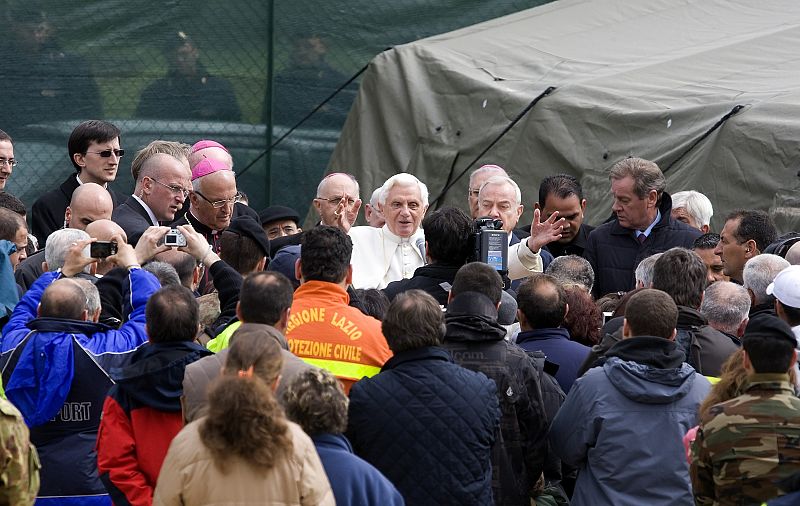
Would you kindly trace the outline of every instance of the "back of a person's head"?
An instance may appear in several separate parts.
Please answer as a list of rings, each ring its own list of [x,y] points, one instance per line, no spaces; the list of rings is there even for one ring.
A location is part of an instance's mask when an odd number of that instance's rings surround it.
[[[653,275],[655,264],[658,259],[664,253],[656,253],[641,260],[637,266],[634,272],[637,287],[649,288],[651,286],[653,279]]]
[[[750,240],[754,241],[759,252],[763,252],[777,237],[777,231],[772,221],[766,212],[759,210],[752,210],[740,209],[731,212],[726,218],[726,222],[732,220],[739,220],[738,226],[733,235],[737,242],[740,244]]]
[[[182,286],[192,289],[193,277],[197,262],[193,256],[187,253],[172,248],[158,254],[153,258],[157,261],[166,263],[170,265],[174,268]]]
[[[71,279],[59,279],[50,284],[43,293],[40,301],[39,312],[39,317],[44,317],[77,320],[83,320],[84,311],[88,311],[87,305],[88,305],[87,299],[81,287]]]
[[[173,286],[183,286],[175,268],[168,263],[159,261],[151,261],[142,266],[142,268],[156,277],[162,287]]]
[[[653,336],[671,340],[674,336],[678,315],[678,308],[673,299],[666,293],[657,289],[643,289],[631,297],[627,303],[625,311],[625,320],[630,331],[630,337],[645,336]]]
[[[522,282],[518,290],[517,297],[518,308],[523,314],[528,325],[533,329],[556,328],[562,325],[567,309],[566,295],[564,289],[555,277],[545,274],[535,274]]]
[[[425,239],[428,243],[426,252],[430,257],[433,263],[459,266],[466,262],[470,254],[470,240],[472,233],[472,220],[465,212],[460,209],[452,207],[445,207],[435,211],[423,219],[422,226],[425,232]]]
[[[240,293],[239,310],[242,320],[249,323],[260,323],[268,325],[275,325],[287,309],[291,307],[293,299],[293,287],[290,281],[285,276],[278,272],[268,271],[263,271],[250,274],[244,279]]]
[[[701,258],[693,251],[683,248],[676,247],[664,252],[654,265],[653,274],[652,288],[663,291],[671,296],[677,305],[695,309],[699,308],[707,282],[707,269]]]
[[[12,242],[16,242],[16,234],[20,227],[25,227],[25,221],[21,216],[12,210],[0,207],[0,240],[6,240]]]
[[[199,306],[192,293],[181,285],[163,287],[149,297],[145,310],[147,331],[150,342],[154,343],[184,341],[193,341],[199,329]]]
[[[256,270],[262,260],[269,257],[269,241],[259,221],[246,215],[242,215],[232,219],[228,228],[220,235],[219,248],[219,254],[220,258],[244,276]]]
[[[220,258],[242,275],[245,275],[254,271],[259,261],[265,256],[256,242],[249,237],[225,230],[221,233],[219,238]]]
[[[795,355],[796,340],[790,326],[782,320],[774,316],[766,314],[760,314],[751,318],[745,330],[742,345],[755,373],[776,373],[785,374],[793,364]]]
[[[338,228],[326,226],[318,226],[304,232],[301,244],[300,259],[301,265],[300,269],[304,281],[321,281],[335,283],[339,283],[345,280],[352,255],[352,241],[349,236]]]
[[[565,255],[554,258],[548,266],[545,273],[554,277],[564,286],[576,285],[584,288],[586,291],[591,292],[594,284],[595,276],[592,266],[586,259],[576,255]]]
[[[588,291],[578,286],[573,285],[564,287],[565,295],[565,300],[569,307],[569,310],[563,322],[563,327],[568,330],[571,339],[588,346],[598,344],[600,340],[600,328],[603,322],[602,314],[592,298]]]
[[[25,205],[20,199],[13,195],[4,191],[0,192],[0,208],[6,209],[11,211],[23,217],[27,214]]]
[[[47,240],[45,248],[45,261],[50,272],[55,271],[63,267],[68,253],[73,243],[90,239],[89,236],[85,231],[76,229],[67,228],[57,230],[51,233]]]
[[[421,290],[413,289],[400,294],[393,299],[382,322],[382,332],[392,352],[397,353],[429,346],[436,346],[440,345],[445,334],[446,329],[442,312],[440,306],[432,296]]]
[[[265,471],[274,467],[276,462],[288,454],[292,447],[291,438],[283,411],[275,399],[272,388],[279,376],[283,362],[280,346],[275,339],[266,339],[254,331],[239,334],[231,343],[221,375],[210,385],[208,399],[208,414],[199,429],[201,441],[210,452],[218,469],[224,470],[230,457],[238,457]]]
[[[362,310],[365,314],[379,320],[383,319],[389,306],[390,302],[388,298],[382,290],[374,289],[357,289],[355,292],[361,304]]]
[[[718,281],[708,286],[699,310],[713,327],[729,334],[736,335],[741,324],[748,316],[751,305],[751,299],[746,289],[741,286],[729,281]]]
[[[756,305],[769,304],[774,304],[775,297],[767,294],[767,288],[774,280],[780,272],[790,265],[788,261],[777,255],[762,253],[748,260],[745,264],[742,275],[743,281],[743,287],[751,292]]]
[[[462,266],[457,272],[450,291],[451,298],[454,298],[463,293],[468,292],[473,292],[482,294],[489,298],[493,305],[497,305],[501,300],[503,285],[502,279],[497,271],[487,264],[480,262],[472,262]]]
[[[310,436],[327,433],[336,434],[342,433],[346,430],[349,400],[345,394],[340,381],[331,373],[323,369],[317,368],[309,368],[295,376],[285,389],[283,395],[283,404],[288,418],[298,424]]]

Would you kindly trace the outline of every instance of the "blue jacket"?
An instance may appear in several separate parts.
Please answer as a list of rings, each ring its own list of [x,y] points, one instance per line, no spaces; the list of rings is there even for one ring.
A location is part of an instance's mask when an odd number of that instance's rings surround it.
[[[580,469],[571,503],[575,506],[590,505],[649,505],[694,505],[682,437],[698,423],[697,409],[710,389],[710,383],[686,363],[675,342],[660,338],[643,336],[620,341],[609,350],[605,364],[591,369],[576,381],[552,423],[549,436],[551,447],[563,461]]]
[[[42,465],[38,504],[67,504],[72,499],[88,505],[109,503],[104,487],[98,478],[94,447],[105,395],[113,383],[108,374],[109,369],[126,365],[135,349],[147,341],[145,329],[145,305],[150,295],[161,287],[153,274],[135,268],[129,275],[130,282],[126,288],[126,311],[130,313],[128,321],[118,330],[97,323],[53,318],[36,318],[38,305],[44,291],[60,274],[52,272],[43,274],[22,298],[4,329],[0,350],[0,363],[7,396],[19,409],[30,427],[30,439],[38,449]]]
[[[547,328],[521,332],[517,336],[516,344],[529,352],[542,351],[545,355],[547,360],[559,366],[555,376],[563,392],[568,393],[578,375],[578,371],[591,350],[589,347],[570,339],[568,330],[563,328]]]
[[[354,454],[350,443],[343,434],[315,434],[312,438],[334,493],[335,501],[338,506],[368,506],[373,505],[400,506],[404,504],[403,498],[392,483],[371,465]]]
[[[373,465],[395,484],[406,502],[413,505],[492,505],[490,453],[499,427],[500,412],[494,382],[481,373],[471,371],[454,364],[448,351],[436,346],[399,352],[387,361],[378,375],[363,379],[353,385],[350,392],[348,436],[357,454]]]

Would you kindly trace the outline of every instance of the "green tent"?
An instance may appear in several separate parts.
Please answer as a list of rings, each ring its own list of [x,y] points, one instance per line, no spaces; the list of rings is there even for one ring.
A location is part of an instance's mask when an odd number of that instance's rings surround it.
[[[800,67],[796,50],[800,45],[800,3],[789,0],[758,2],[739,0],[562,0],[476,25],[397,47],[376,56],[365,75],[328,169],[353,172],[361,183],[364,199],[391,174],[407,170],[426,182],[437,204],[465,206],[469,171],[487,162],[503,165],[522,188],[528,223],[542,177],[564,171],[581,178],[588,201],[587,221],[597,224],[610,216],[608,170],[614,162],[631,154],[656,161],[667,174],[669,192],[693,189],[708,195],[716,207],[712,227],[718,231],[727,212],[739,207],[769,210],[781,230],[800,229],[800,214],[796,210],[800,128]],[[518,116],[536,102],[506,134],[501,135]],[[483,156],[478,156],[498,137],[499,141]]]

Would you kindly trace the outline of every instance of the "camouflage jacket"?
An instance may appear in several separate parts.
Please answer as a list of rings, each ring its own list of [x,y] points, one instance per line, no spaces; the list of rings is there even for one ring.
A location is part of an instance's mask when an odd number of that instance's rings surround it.
[[[0,504],[4,504],[24,506],[33,504],[39,489],[39,461],[35,447],[29,441],[29,432],[21,414],[13,404],[5,399],[0,398]]]
[[[694,445],[694,458],[691,467],[691,475],[696,504],[700,506],[758,504],[785,493],[777,485],[778,481],[800,471],[800,400],[794,394],[786,374],[752,374],[745,394],[712,407],[701,422]]]

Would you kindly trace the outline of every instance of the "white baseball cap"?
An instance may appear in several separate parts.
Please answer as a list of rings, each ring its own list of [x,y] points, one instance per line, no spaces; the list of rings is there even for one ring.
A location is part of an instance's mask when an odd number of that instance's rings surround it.
[[[766,292],[769,295],[773,295],[783,304],[795,308],[800,308],[800,265],[791,265],[778,273],[773,282],[768,285]]]

